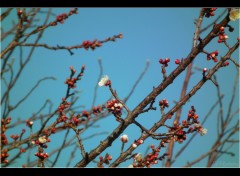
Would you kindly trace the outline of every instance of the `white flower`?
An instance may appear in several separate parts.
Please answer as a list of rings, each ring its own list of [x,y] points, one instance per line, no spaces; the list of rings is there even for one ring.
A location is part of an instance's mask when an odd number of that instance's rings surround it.
[[[197,128],[198,128],[202,125],[195,123],[194,123],[194,127]]]
[[[138,147],[137,146],[137,144],[133,143],[132,146],[134,148]]]
[[[121,108],[124,106],[120,103],[118,103],[118,107]]]
[[[133,158],[137,161],[141,161],[142,159],[142,155],[143,154],[139,153]]]
[[[238,8],[232,8],[230,12],[230,13],[229,17],[231,21],[234,21],[240,18],[240,9]]]
[[[202,128],[199,132],[201,136],[205,135],[205,133],[206,135],[208,130],[206,128]]]
[[[114,107],[119,107],[120,109],[124,106],[120,103],[116,103],[115,102]]]
[[[38,140],[41,144],[43,144],[47,142],[47,140],[45,136],[41,136],[43,137],[39,137]]]
[[[110,78],[106,75],[104,75],[99,82],[98,85],[101,87],[105,85],[109,79]]]
[[[230,38],[226,35],[224,35],[224,38],[226,39]]]
[[[125,133],[125,135],[122,135],[120,138],[123,143],[127,143],[128,141],[128,137]]]

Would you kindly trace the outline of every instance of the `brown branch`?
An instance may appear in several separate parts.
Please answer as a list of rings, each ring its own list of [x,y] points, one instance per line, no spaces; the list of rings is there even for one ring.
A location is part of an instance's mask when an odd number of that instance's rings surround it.
[[[196,28],[193,39],[193,47],[194,49],[197,45],[197,42],[200,36],[200,30],[203,19],[205,12],[204,8],[202,8],[200,12],[200,14],[198,20],[196,24]],[[181,95],[180,99],[182,99],[186,94],[188,84],[191,76],[192,66],[193,62],[189,64],[187,68],[187,71],[183,85],[181,93]],[[174,145],[174,141],[172,141],[169,143],[168,150],[167,148],[168,154],[167,159],[165,165],[167,167],[171,167],[171,160],[172,158]],[[182,110],[180,107],[179,110],[177,112],[173,123],[178,123],[181,115]]]
[[[71,126],[73,125],[69,125],[70,128],[73,129],[75,133],[78,140],[78,142],[82,156],[84,160],[88,160],[88,156],[86,155],[88,155],[85,151],[84,146],[82,142],[82,139],[80,137],[80,131],[81,133],[82,129],[76,129],[78,128]]]
[[[58,21],[59,22],[57,18],[56,19],[56,20],[52,22],[48,23],[50,24],[45,23],[41,26],[39,26],[35,29],[29,33],[24,35],[25,36],[27,36],[22,40],[24,41],[19,42],[18,45],[20,45],[27,41],[28,38],[34,34],[44,31],[46,28],[51,27],[57,25]],[[65,12],[65,16],[66,15],[64,19],[62,19],[63,21],[70,17],[73,14],[77,14],[77,10],[79,9],[75,8],[73,9],[67,14]],[[52,16],[51,9],[50,7],[49,10],[47,14],[47,15],[49,18],[51,14]],[[35,45],[37,44],[33,44],[33,46]]]
[[[135,120],[132,122],[141,129],[142,133],[145,132],[149,134],[150,135],[151,135],[149,131],[150,130],[148,130]]]
[[[35,49],[35,47],[32,47],[27,57],[27,58],[17,73],[14,79],[9,86],[7,90],[3,95],[1,100],[1,104],[2,104],[5,98],[9,93],[12,88],[13,87],[20,76],[23,70],[23,69],[27,64],[30,60],[33,53]],[[35,44],[37,44],[40,39],[41,38],[44,31],[41,31],[38,36],[36,40],[35,39]],[[49,18],[49,15],[47,15],[47,16],[44,23],[48,23],[47,22]]]
[[[150,104],[148,108],[143,110],[142,111],[140,114],[148,112],[150,110],[156,110],[156,107],[153,107],[154,102],[155,104],[155,98]]]
[[[211,150],[210,150],[193,161],[182,167],[190,167],[195,164],[197,163],[208,156],[212,154],[213,154],[214,151],[215,153],[219,146],[220,146],[226,142],[231,136],[235,134],[236,130],[233,130],[227,137],[223,142],[220,142],[220,140],[217,140],[215,144],[212,146]],[[211,160],[211,164],[210,161],[207,165],[207,167],[210,167],[214,162],[214,160]],[[216,156],[216,153],[215,154]]]
[[[133,93],[138,84],[142,79],[143,77],[146,73],[148,69],[150,64],[149,59],[148,61],[147,59],[146,64],[144,69],[137,80],[133,86],[131,90],[124,100],[122,101],[125,103],[126,103]]]
[[[10,161],[4,165],[2,166],[5,167],[9,166],[9,165],[14,163],[14,161],[20,157],[23,153],[21,153],[20,151],[13,157],[12,157]],[[30,147],[26,147],[22,150],[26,150]]]
[[[163,80],[166,80],[167,76],[166,71],[164,63],[161,68],[162,71],[161,72],[163,76]]]
[[[226,119],[226,124],[229,124],[233,119],[233,117],[237,114],[239,114],[239,107],[237,110],[232,113],[229,117],[229,118]]]
[[[78,147],[78,145],[76,145],[76,142],[72,142],[77,138],[74,136],[66,142],[64,146],[64,150],[67,147],[69,147],[75,144],[75,148],[74,148],[72,153],[74,153],[78,150],[76,150]],[[104,134],[106,134],[109,132],[100,132],[102,133],[97,133],[87,136],[83,138],[82,137],[82,141],[88,140],[96,136]],[[53,155],[59,151],[61,147],[57,147],[57,148],[53,150],[49,153],[49,157]],[[36,165],[37,164],[37,160],[32,161],[31,163],[27,164],[28,167],[32,167]],[[73,156],[70,158],[73,159]],[[69,163],[70,165],[70,161],[69,159]]]
[[[7,17],[12,10],[14,8],[8,8],[5,12],[1,14],[0,19],[1,22]]]
[[[230,60],[238,67],[240,67],[240,64],[239,64],[231,58],[228,59]]]
[[[57,80],[53,77],[46,77],[41,79],[35,84],[36,85],[32,88],[31,89],[21,100],[20,100],[15,104],[17,105],[11,106],[11,107],[6,115],[7,117],[8,115],[11,111],[15,109],[23,102],[28,98],[35,89],[39,86],[42,81],[49,80],[49,79],[52,80]]]
[[[116,91],[113,90],[111,84],[109,86],[109,89],[115,99],[120,103],[121,103],[128,113],[128,114],[132,112],[129,110],[129,109],[121,99],[120,100],[116,92]]]
[[[227,142],[227,140],[220,148],[218,151],[217,149],[218,155],[216,158],[216,160],[219,160],[220,157],[224,155],[222,154],[227,154],[233,157],[234,156],[236,155],[232,152],[228,152],[230,148],[234,145],[234,143],[230,143],[230,145],[224,150],[223,151],[224,144],[228,143]]]
[[[189,145],[194,138],[197,134],[198,133],[194,133],[190,138],[180,150],[178,151],[174,157],[174,159],[172,159],[171,164],[172,165],[181,154]],[[217,100],[213,106],[212,106],[207,114],[201,123],[203,126],[205,123],[205,122],[211,114],[212,112],[218,104],[219,102],[219,100]],[[222,99],[224,97],[222,94],[220,98]]]
[[[5,119],[7,116],[8,112],[7,112],[11,106],[9,104],[9,100],[10,94],[8,94],[6,100],[5,107],[4,105],[3,117],[1,118]],[[7,88],[11,82],[12,82],[14,73],[13,74],[13,70],[12,65],[14,61],[13,60],[12,64],[7,64],[9,68],[10,72],[10,77],[9,84],[7,82],[5,78],[3,78],[4,82],[6,85]]]
[[[218,83],[216,82],[217,81],[212,78],[210,78],[210,81],[217,87],[219,87]]]
[[[10,42],[10,43],[2,52],[1,50],[0,57],[2,60],[4,56],[4,55],[11,50],[17,46],[18,42],[22,36],[22,29],[24,20],[23,19],[19,14],[18,16],[18,20],[17,31],[14,38],[12,42]]]
[[[220,142],[221,140],[224,136],[225,135],[229,132],[228,131],[224,131],[219,134],[218,137],[218,138],[215,143],[214,143],[212,148],[214,148],[218,149],[218,147],[220,147],[225,144],[226,141],[234,134],[239,131],[238,122],[233,128],[229,129],[230,134],[227,136],[223,142]],[[218,155],[218,153],[213,153],[209,155],[209,158],[207,163],[207,167],[211,167],[214,163],[214,160],[215,162]],[[226,124],[226,121],[225,122]]]
[[[42,44],[28,43],[27,44],[20,42],[22,43],[18,43],[17,46],[28,47],[41,47],[52,50],[65,50],[69,51],[71,55],[75,54],[70,50],[83,48],[87,49],[84,44],[77,45],[71,46],[58,46],[60,45],[54,46],[50,46],[46,44]],[[102,44],[110,41],[114,41],[118,38],[122,38],[122,34],[121,33],[117,35],[112,36],[114,37],[109,37],[104,40],[101,40],[97,41],[96,39],[94,40],[92,45],[89,47],[92,48],[94,50],[96,46],[94,46],[94,43],[98,43]]]
[[[167,119],[168,119],[169,115],[173,114],[195,94],[204,84],[207,80],[210,80],[211,76],[219,69],[223,66],[222,65],[231,55],[239,46],[239,42],[237,42],[228,52],[216,66],[211,70],[209,72],[204,79],[197,83],[197,85],[193,87],[193,89],[180,101],[167,113],[163,116],[162,117],[160,121],[156,123],[155,124],[149,131],[151,133],[152,133],[158,129],[163,124],[164,124]],[[118,166],[119,162],[132,153],[133,149],[134,150],[136,149],[131,146],[125,151],[127,152],[122,153],[119,158],[118,158],[112,163],[111,167],[115,167]],[[145,133],[140,137],[143,141],[144,140],[150,136],[149,134]],[[125,120],[125,125],[127,124],[128,116]],[[116,135],[116,130],[114,134],[113,132],[112,135]],[[90,153],[90,158],[91,156],[91,151]],[[108,140],[111,136],[108,138],[107,138]],[[134,112],[135,111],[131,112],[134,113]],[[78,164],[77,166],[79,166]]]
[[[63,139],[64,139],[60,148],[58,151],[57,155],[54,161],[53,162],[51,167],[54,167],[59,158],[59,157],[65,146],[67,139],[67,137],[70,131],[70,129],[68,129]]]
[[[229,50],[230,48],[229,44],[225,41],[224,42],[225,45]]]
[[[48,103],[51,103],[50,100],[46,100],[44,103],[35,114],[34,112],[33,115],[30,117],[23,120],[18,119],[17,122],[13,123],[11,123],[8,127],[8,129],[15,127],[18,125],[25,123],[26,123],[26,119],[30,120],[31,121],[39,120],[49,116],[50,113],[48,114],[36,116],[41,113],[43,109],[47,106]]]
[[[99,57],[98,62],[100,70],[99,77],[98,78],[98,82],[100,80],[103,74],[103,70],[101,57],[100,59]],[[96,84],[94,90],[94,96],[92,104],[93,107],[95,104],[95,103],[97,96],[97,90],[99,86],[97,85],[99,84]]]
[[[211,27],[212,25],[216,24],[216,23],[224,14],[225,13],[229,10],[225,9],[214,21],[202,29],[201,28],[200,33],[204,32],[205,31]]]
[[[2,41],[8,36],[11,34],[14,34],[15,29],[16,30],[17,25],[16,23],[13,27],[6,32],[1,35],[1,41]]]
[[[216,151],[216,147],[214,148],[213,148],[204,154],[202,155],[198,158],[190,163],[186,163],[188,164],[182,167],[190,167],[195,164],[197,163],[208,156],[212,153]]]
[[[78,146],[76,144],[72,151],[69,159],[67,163],[66,167],[69,167],[72,160],[75,156],[75,154],[77,150]]]
[[[8,60],[12,54],[15,49],[15,47],[13,47],[8,53],[4,59],[3,60],[2,69],[3,71],[5,67],[8,61]],[[23,28],[22,33],[23,33],[30,27],[31,27],[32,22],[34,21],[35,15],[32,15],[29,20],[27,25],[24,25]],[[34,9],[36,8],[32,8],[32,10],[28,13],[34,12],[36,14],[38,11],[39,13],[40,8]],[[5,72],[1,71],[1,75],[3,75],[3,73]]]
[[[224,117],[223,112],[223,105],[222,101],[220,97],[221,91],[220,93],[220,88],[221,87],[217,86],[217,95],[219,102],[220,109],[219,110],[219,115],[217,120],[217,124],[220,120],[220,125],[221,126],[217,125],[218,136],[219,135],[219,131],[225,130],[224,129],[223,127],[224,121],[223,115]],[[216,78],[217,79],[215,75],[213,75],[214,78],[217,82]]]
[[[108,147],[111,146],[112,142],[127,128],[146,106],[162,92],[167,86],[171,84],[178,75],[191,63],[202,50],[216,35],[218,33],[221,26],[225,26],[228,24],[229,20],[228,14],[220,23],[219,25],[214,26],[214,27],[210,33],[203,39],[201,43],[199,43],[197,47],[193,48],[190,53],[187,57],[181,64],[179,67],[178,67],[156,88],[130,113],[127,116],[124,120],[125,121],[124,125],[120,125],[99,145],[89,153],[89,159],[88,161],[84,160],[79,161],[75,166],[76,167],[85,167],[90,161],[94,159],[103,151]],[[159,125],[161,125],[168,119],[168,115],[178,110],[174,108],[169,114],[166,114],[159,123]],[[233,51],[237,48],[239,44],[236,44],[230,51],[229,55],[231,55]],[[196,88],[189,96],[184,99],[185,101],[189,99],[197,90]],[[126,157],[128,153],[128,152],[121,154],[122,158]],[[200,83],[199,88],[201,87],[206,80],[202,80]],[[210,75],[216,72],[218,70],[212,70]],[[180,102],[179,106],[175,107],[178,108],[182,105]],[[217,64],[217,69],[221,67]],[[116,167],[119,164],[115,164]],[[155,129],[156,125],[153,129]],[[222,62],[218,62],[221,63],[222,65]],[[129,151],[131,153],[130,149]],[[145,137],[147,136],[146,134]]]
[[[124,103],[126,103],[133,93],[138,84],[146,73],[150,63],[148,59],[146,62],[146,65],[143,71],[140,75],[138,79],[136,81],[129,93],[123,100]],[[108,116],[109,115],[111,114],[107,112],[107,113],[104,114],[106,115],[101,115],[101,117],[97,117],[99,118],[95,120],[91,123],[93,124],[87,125],[87,124],[85,125],[90,127],[91,126],[99,120],[104,118]],[[111,99],[110,97],[109,101]],[[90,111],[89,109],[88,112]]]
[[[238,122],[236,126],[227,130],[226,129],[228,125],[233,118],[239,111],[239,109],[234,113],[231,116],[231,108],[234,98],[234,93],[236,90],[236,88],[238,75],[238,73],[234,82],[233,92],[232,95],[229,105],[228,113],[226,119],[225,118],[224,122],[220,122],[222,123],[221,128],[221,132],[222,133],[218,134],[218,138],[215,143],[214,146],[218,145],[219,141],[225,136],[223,135],[229,134],[227,133],[231,132],[230,135],[234,132],[239,131]],[[207,166],[210,167],[211,167],[214,162],[218,157],[219,156],[218,153],[213,153],[215,154],[211,154],[209,157]],[[218,150],[222,150],[224,146],[225,143],[221,144],[223,145],[219,145],[220,149]],[[226,139],[230,138],[231,137],[227,137]],[[220,110],[220,115],[221,113],[221,108]]]

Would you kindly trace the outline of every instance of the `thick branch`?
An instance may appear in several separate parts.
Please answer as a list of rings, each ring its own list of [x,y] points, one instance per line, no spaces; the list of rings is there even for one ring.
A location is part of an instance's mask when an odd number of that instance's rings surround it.
[[[167,113],[163,116],[162,116],[161,120],[154,125],[149,131],[150,134],[156,131],[159,127],[163,125],[167,119],[168,119],[169,115],[173,114],[193,96],[204,84],[208,79],[209,81],[212,76],[222,65],[231,55],[239,46],[239,42],[235,44],[224,57],[208,74],[205,78],[198,82],[198,84],[180,101]],[[135,148],[134,149],[131,145],[127,150],[127,151],[121,154],[120,157],[115,160],[110,167],[117,167],[120,162],[129,155],[130,155]],[[149,134],[145,133],[140,137],[143,141],[144,140],[150,136]],[[134,114],[134,111],[133,112]]]
[[[167,86],[171,84],[174,80],[195,58],[202,50],[216,35],[218,33],[221,26],[226,26],[229,21],[229,19],[228,14],[221,22],[219,25],[214,26],[214,27],[210,33],[202,41],[197,47],[192,49],[192,50],[185,60],[183,61],[181,65],[174,70],[160,85],[156,88],[130,113],[127,116],[124,120],[125,123],[123,125],[119,125],[111,134],[94,149],[89,153],[89,159],[88,161],[84,160],[79,161],[75,166],[76,167],[85,167],[89,162],[95,158],[108,147],[111,146],[112,142],[125,130],[142,111],[145,107],[157,97]],[[166,114],[158,124],[158,125],[162,125],[167,119],[169,114],[176,112],[177,108],[178,108],[182,105],[180,101],[179,105],[176,105],[170,112]],[[182,103],[190,98],[197,90],[196,87],[182,102]],[[238,45],[236,46],[232,49],[230,55],[238,46],[239,44],[235,44]],[[207,80],[202,80],[199,84],[203,84]],[[209,72],[212,74],[216,72],[216,70]],[[153,130],[158,128],[157,125],[153,128]],[[144,134],[144,138],[145,138],[149,135]],[[124,153],[120,156],[124,155],[126,158],[126,153]],[[218,65],[217,63],[218,68],[220,67],[219,63]],[[202,86],[200,85],[199,89]]]

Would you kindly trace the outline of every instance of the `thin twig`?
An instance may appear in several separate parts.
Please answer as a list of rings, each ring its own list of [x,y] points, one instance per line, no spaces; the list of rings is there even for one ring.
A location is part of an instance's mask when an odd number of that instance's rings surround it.
[[[196,25],[195,33],[194,34],[192,47],[195,48],[197,46],[197,42],[200,37],[200,30],[203,19],[205,12],[204,8],[202,8],[199,15]],[[187,88],[191,75],[193,62],[192,62],[188,65],[187,70],[187,71],[183,85],[180,98],[181,100],[186,94]],[[171,159],[173,154],[174,142],[175,141],[171,141],[169,144],[168,149],[168,154],[167,159],[165,165],[166,167],[170,167],[171,165]],[[179,122],[182,110],[181,107],[180,107],[175,116],[175,118],[173,123],[177,123]]]
[[[6,117],[8,114],[8,113],[10,113],[10,111],[14,110],[15,109],[27,99],[35,89],[39,86],[42,81],[49,80],[57,80],[53,77],[47,77],[40,79],[35,85],[32,89],[31,87],[31,90],[20,100],[15,104],[17,105],[12,106],[10,110],[9,108],[9,112],[7,113]]]
[[[116,92],[116,91],[113,90],[111,84],[109,85],[109,89],[112,94],[117,101],[123,105],[123,106],[127,111],[129,114],[131,111],[129,109],[122,100],[120,100]]]
[[[103,70],[101,57],[100,59],[99,57],[98,62],[100,70],[99,74],[98,81],[100,80],[103,74]],[[92,108],[95,104],[95,103],[97,96],[97,90],[99,86],[97,85],[99,84],[96,84],[94,90],[94,97],[93,95],[94,99],[93,97]]]
[[[150,63],[149,59],[148,61],[147,59],[146,64],[144,70],[142,72],[139,77],[136,81],[131,90],[124,100],[123,99],[124,103],[126,103],[133,93],[135,89],[139,83],[142,79],[143,77],[146,73],[149,67]]]
[[[176,154],[174,157],[174,159],[172,159],[171,164],[172,165],[181,154],[189,145],[190,143],[194,138],[197,134],[198,133],[194,133],[191,137],[185,144]],[[201,123],[203,125],[204,125],[206,121],[210,116],[213,110],[215,109],[219,102],[219,101],[218,99],[210,109],[209,111]],[[222,99],[224,97],[222,94],[220,98]]]
[[[197,47],[193,48],[186,59],[174,70],[172,72],[165,81],[162,82],[162,83],[140,102],[132,112],[128,114],[124,121],[125,121],[124,125],[120,124],[113,132],[94,149],[89,153],[89,161],[83,160],[79,161],[74,167],[85,167],[90,161],[94,159],[103,151],[108,147],[111,146],[112,142],[126,129],[145,107],[165,89],[168,85],[172,83],[177,76],[191,63],[202,50],[204,46],[206,46],[215,36],[219,32],[220,26],[225,26],[229,22],[229,18],[227,15],[219,24],[219,26],[215,26],[212,30],[202,41]],[[209,78],[213,74],[221,67],[222,62],[229,58],[232,53],[239,47],[239,42],[231,48],[227,54],[226,58],[224,57],[209,73],[206,80],[201,80],[195,88],[177,105],[167,114],[152,128],[153,131],[157,130],[159,126],[161,126],[167,120],[169,115],[175,112],[180,107],[193,95],[197,92],[197,91]],[[131,148],[127,150],[129,151],[123,153],[112,165],[116,167],[118,165],[118,161],[128,156],[131,151],[135,149]],[[148,137],[148,135],[144,133],[143,137],[144,139]]]
[[[63,139],[64,139],[60,148],[54,161],[53,162],[51,167],[54,167],[59,158],[60,155],[63,150],[67,140],[67,137],[70,131],[70,129],[68,129]]]

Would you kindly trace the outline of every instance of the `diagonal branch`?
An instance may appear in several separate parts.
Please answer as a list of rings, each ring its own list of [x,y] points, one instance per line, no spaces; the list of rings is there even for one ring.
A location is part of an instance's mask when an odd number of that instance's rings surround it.
[[[205,78],[204,78],[196,84],[191,91],[172,108],[169,112],[162,116],[161,120],[158,122],[154,124],[154,125],[149,131],[150,134],[156,131],[159,127],[163,125],[167,119],[168,119],[169,115],[173,114],[183,105],[206,83],[207,80],[211,80],[210,79],[215,72],[222,67],[223,64],[231,55],[239,46],[239,42],[237,42],[222,59],[211,71],[207,74]],[[136,149],[136,148],[133,147],[131,145],[127,150],[120,155],[120,157],[115,160],[110,167],[117,167],[122,160],[132,153],[132,151]],[[145,140],[146,139],[150,136],[148,133],[143,133],[141,137],[139,139]],[[128,120],[128,117],[125,119]],[[90,155],[91,157],[91,152]],[[134,114],[134,111],[133,112]]]
[[[201,43],[199,43],[197,47],[193,48],[190,53],[187,57],[182,63],[156,88],[130,113],[127,116],[124,120],[124,125],[120,125],[99,145],[89,153],[89,159],[88,161],[84,160],[79,161],[75,166],[76,167],[85,167],[90,161],[94,159],[103,151],[108,147],[111,146],[112,142],[127,128],[146,106],[160,94],[167,86],[171,84],[180,73],[185,70],[185,69],[196,57],[202,50],[216,35],[218,33],[221,26],[225,26],[228,24],[229,20],[228,14],[220,23],[219,25],[215,25],[211,32],[203,39]],[[170,113],[174,113],[182,104],[181,105],[181,101],[178,106],[175,106],[175,108],[164,116],[163,116],[162,120],[157,124],[161,125],[167,120]],[[198,87],[193,90],[182,102],[187,101],[203,84],[208,80],[206,79],[207,80],[202,80],[199,84],[199,88]],[[233,48],[231,48],[227,56],[228,57],[221,60],[227,60],[232,53],[239,45],[239,43],[236,43]],[[220,63],[223,64],[220,62],[216,66],[216,70],[213,69],[208,75],[212,75],[214,73],[221,67]],[[128,154],[124,153],[120,156],[126,157],[127,155]],[[156,126],[152,128],[154,129],[153,130],[158,128],[156,124]],[[144,134],[144,138],[148,137]]]
[[[196,24],[196,29],[194,34],[193,43],[193,47],[194,49],[197,45],[197,42],[200,36],[200,29],[203,19],[205,12],[204,8],[202,8],[200,12],[200,14],[198,20]],[[193,62],[189,64],[187,68],[187,71],[183,85],[181,93],[181,95],[180,99],[182,99],[186,94],[187,88],[191,75],[192,70],[192,66]],[[166,167],[170,167],[171,165],[171,160],[173,153],[174,141],[172,141],[169,143],[168,150],[168,154],[167,159],[165,165]],[[179,110],[177,112],[173,123],[178,123],[181,115],[182,110],[180,107]]]

